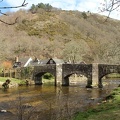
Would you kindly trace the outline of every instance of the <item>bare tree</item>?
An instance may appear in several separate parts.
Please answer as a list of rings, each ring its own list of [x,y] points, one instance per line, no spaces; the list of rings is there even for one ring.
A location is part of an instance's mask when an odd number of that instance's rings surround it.
[[[81,40],[76,42],[74,41],[68,42],[65,46],[63,53],[63,58],[66,62],[73,63],[79,63],[83,60],[83,56],[87,54],[85,53],[88,53],[89,49],[88,45],[83,41]]]
[[[12,9],[24,7],[29,3],[26,3],[26,0],[24,0],[21,5],[15,6],[4,6],[0,7],[0,14],[7,16],[9,15],[1,11],[4,9]],[[0,19],[0,22],[10,25],[12,25],[16,23],[18,18],[18,16],[13,23],[11,23],[5,22],[5,21]],[[1,3],[5,0],[0,0],[0,4]]]
[[[113,11],[119,11],[120,5],[120,0],[104,0],[104,2],[102,4],[102,8],[100,8],[101,12],[106,12],[107,10],[108,13],[106,21],[109,17],[110,15]]]

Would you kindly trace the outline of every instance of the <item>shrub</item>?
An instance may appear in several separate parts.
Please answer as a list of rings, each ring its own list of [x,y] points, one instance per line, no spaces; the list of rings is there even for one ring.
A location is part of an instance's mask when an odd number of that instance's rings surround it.
[[[49,73],[45,73],[47,74],[44,74],[43,78],[45,79],[49,79],[49,80],[53,78],[53,75]]]
[[[87,19],[87,15],[84,11],[82,14],[82,15],[84,19]]]

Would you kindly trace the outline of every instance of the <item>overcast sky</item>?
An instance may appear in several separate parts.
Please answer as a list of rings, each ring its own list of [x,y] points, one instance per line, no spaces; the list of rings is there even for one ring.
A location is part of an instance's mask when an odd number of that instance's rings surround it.
[[[104,15],[108,13],[98,13],[101,11],[97,9],[100,7],[100,2],[105,1],[103,0],[26,0],[27,4],[28,3],[27,7],[25,7],[25,9],[29,9],[33,3],[34,4],[37,5],[39,3],[48,3],[54,7],[61,8],[63,10],[78,10],[82,12],[85,11],[89,11],[93,13],[95,13],[104,14]],[[0,3],[0,6],[4,6],[2,5],[7,6],[5,5],[10,6],[16,6],[22,4],[22,2],[25,0],[2,0],[4,1]],[[115,12],[111,14],[110,17],[117,19],[119,19],[120,21],[120,15],[117,15],[120,13]]]

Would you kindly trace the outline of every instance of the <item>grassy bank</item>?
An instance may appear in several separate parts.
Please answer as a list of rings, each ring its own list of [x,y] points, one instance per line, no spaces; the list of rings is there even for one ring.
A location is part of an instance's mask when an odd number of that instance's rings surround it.
[[[74,120],[119,120],[120,118],[120,87],[119,87],[113,91],[110,95],[106,97],[106,101],[103,102],[97,106],[87,111],[83,112],[77,113],[73,119]]]
[[[120,74],[114,73],[106,75],[106,78],[120,78]]]
[[[0,82],[4,82],[3,83],[8,79],[10,79],[11,83],[14,84],[25,84],[25,81],[23,80],[13,78],[5,77],[0,77]]]
[[[16,79],[14,78],[4,77],[0,77],[0,84],[2,84],[8,79],[10,79],[11,82],[9,83],[12,84],[25,85],[26,85],[26,84],[25,80]],[[50,79],[46,79],[42,78],[42,81],[44,84],[53,83],[53,85],[55,80],[53,79],[48,80]],[[30,81],[29,82],[32,84]]]

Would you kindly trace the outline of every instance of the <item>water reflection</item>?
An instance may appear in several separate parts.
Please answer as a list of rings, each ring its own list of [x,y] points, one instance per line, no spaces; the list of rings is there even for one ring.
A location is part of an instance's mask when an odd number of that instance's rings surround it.
[[[105,85],[103,89],[94,88],[92,89],[88,89],[84,87],[75,85],[74,87],[74,85],[67,87],[58,86],[56,87],[52,85],[43,84],[42,86],[23,86],[16,88],[8,89],[7,91],[1,90],[0,91],[0,109],[5,109],[9,111],[9,113],[11,113],[14,115],[8,114],[7,117],[8,115],[11,120],[16,120],[16,112],[15,113],[16,109],[18,112],[17,113],[20,113],[20,111],[18,108],[20,108],[20,106],[24,106],[24,116],[25,118],[30,114],[31,116],[31,120],[41,120],[39,119],[46,120],[50,120],[54,119],[55,120],[59,120],[62,116],[63,118],[67,117],[68,118],[73,114],[78,111],[83,111],[87,109],[92,106],[96,105],[103,98],[110,93],[111,89],[115,88],[118,85],[116,84],[109,84]],[[0,114],[0,118],[4,120],[6,116],[2,114]],[[29,113],[31,113],[32,110],[32,114]],[[36,118],[33,117],[36,116]],[[119,81],[114,81],[117,82]],[[21,107],[22,108],[23,110],[23,107]]]

